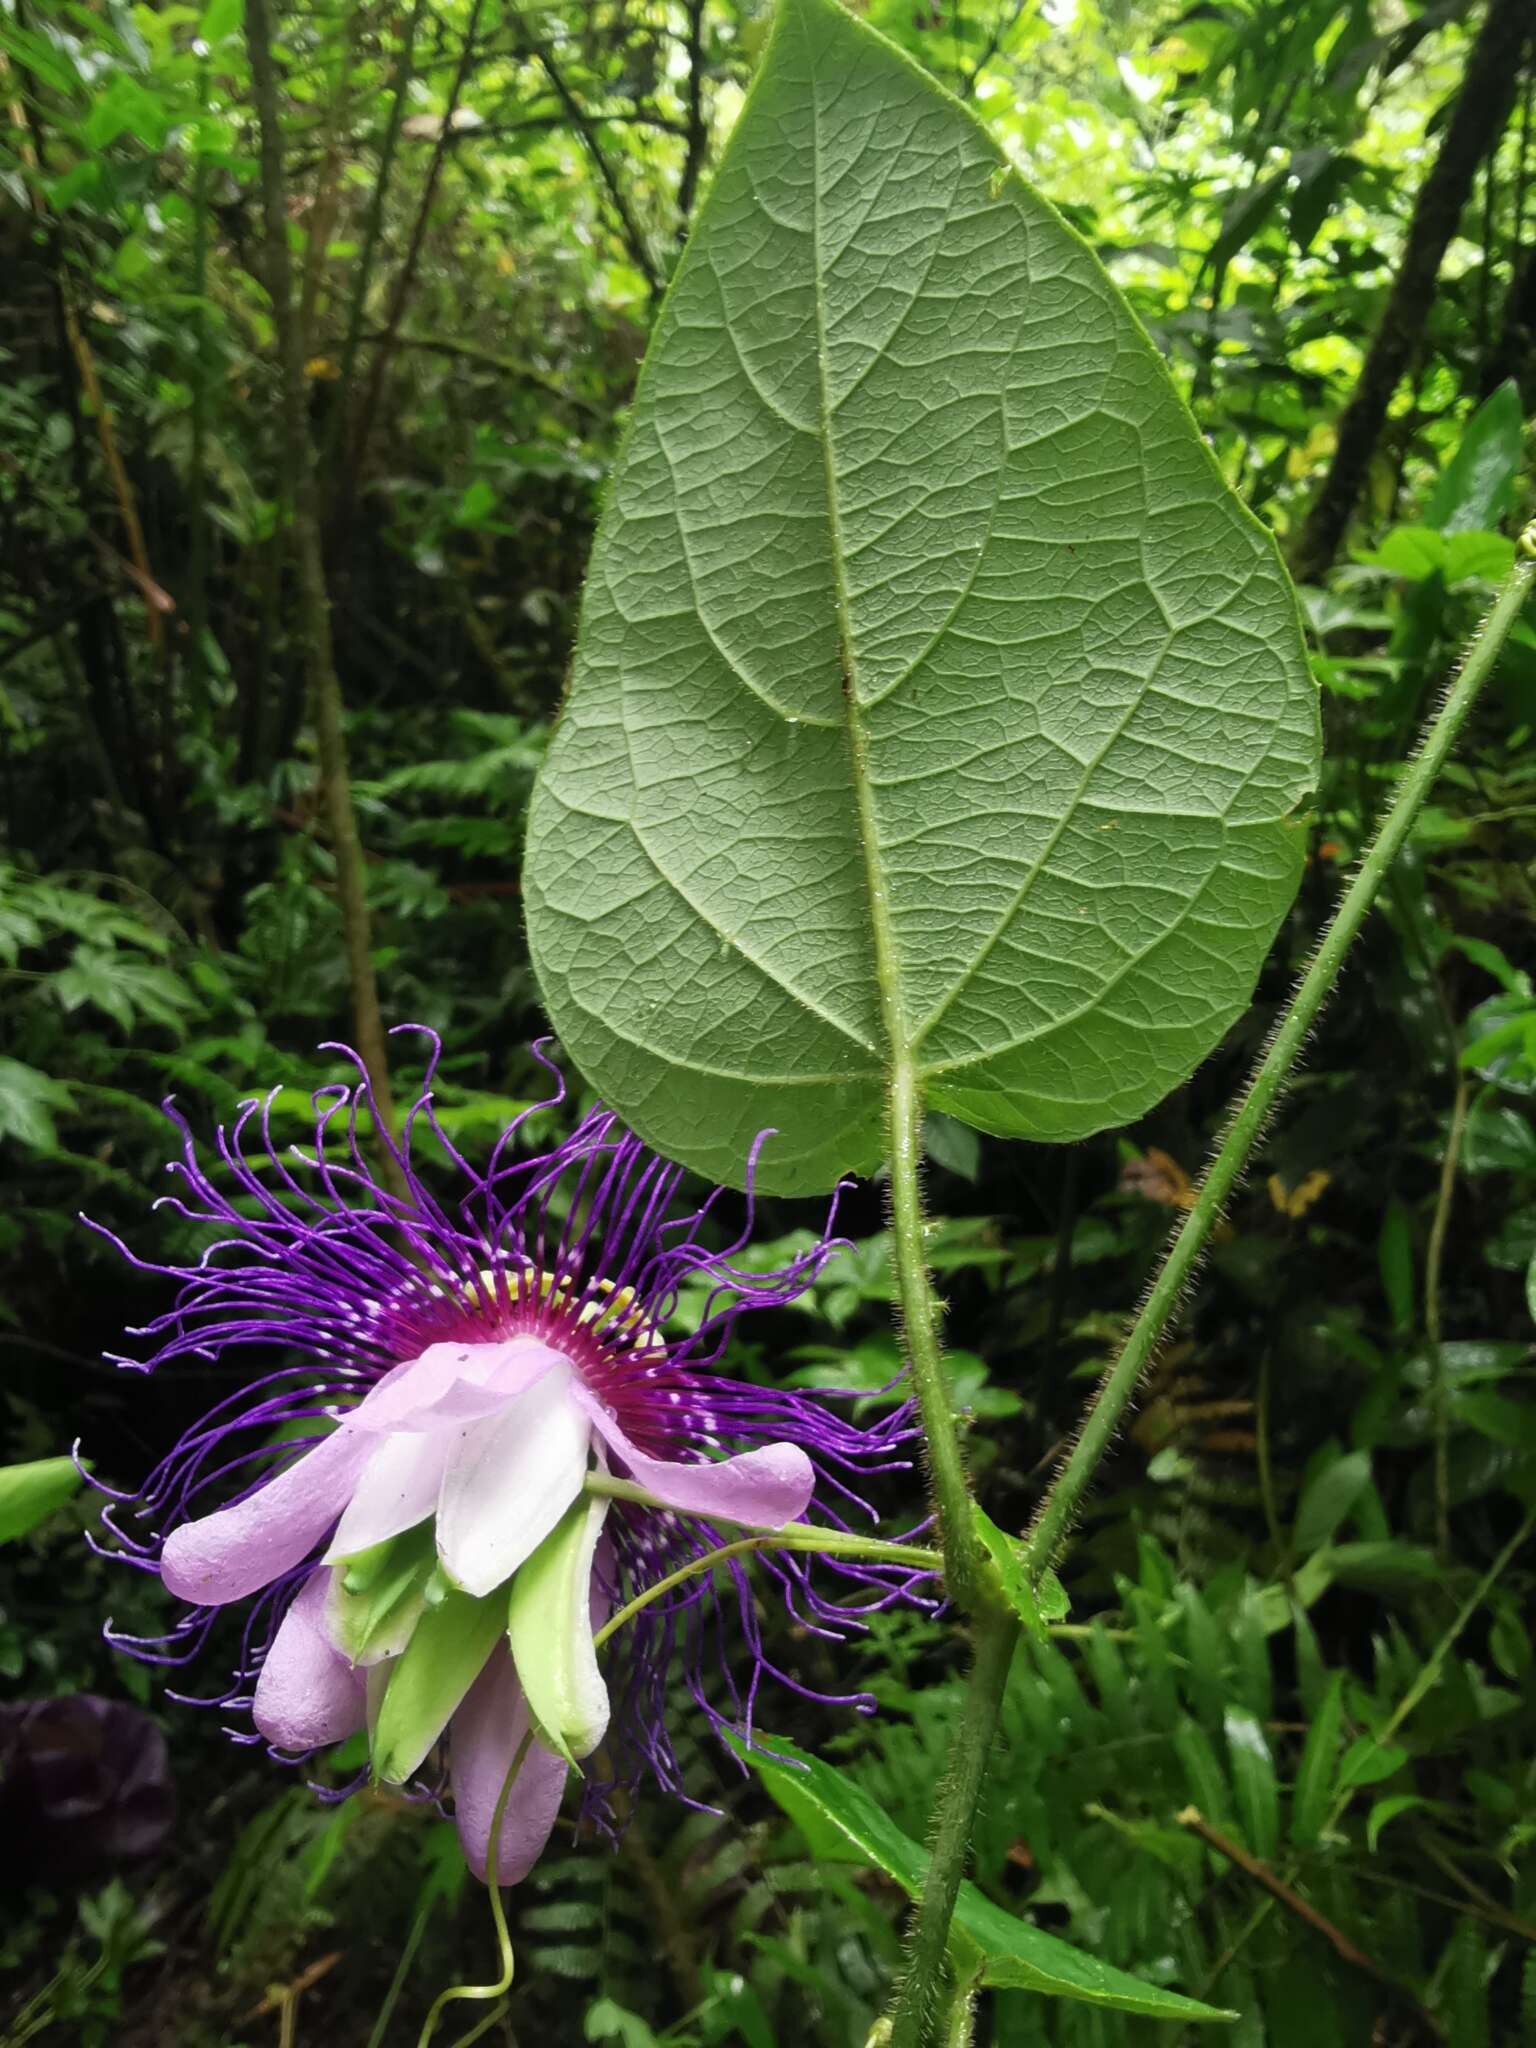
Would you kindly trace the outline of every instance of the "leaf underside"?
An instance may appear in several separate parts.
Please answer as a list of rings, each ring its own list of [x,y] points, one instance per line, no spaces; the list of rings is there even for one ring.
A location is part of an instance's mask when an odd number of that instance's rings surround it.
[[[1299,876],[1303,839],[1294,814],[1316,779],[1317,711],[1293,597],[1271,541],[1225,487],[1155,353],[1090,251],[1011,171],[979,124],[888,43],[828,0],[783,0],[766,57],[661,314],[589,568],[572,692],[533,800],[525,882],[533,957],[555,1028],[587,1076],[648,1141],[719,1179],[739,1182],[752,1137],[774,1126],[760,1184],[805,1191],[880,1163],[884,1096],[894,1061],[916,1068],[928,1104],[991,1133],[1066,1141],[1136,1116],[1187,1075],[1241,1010]]]

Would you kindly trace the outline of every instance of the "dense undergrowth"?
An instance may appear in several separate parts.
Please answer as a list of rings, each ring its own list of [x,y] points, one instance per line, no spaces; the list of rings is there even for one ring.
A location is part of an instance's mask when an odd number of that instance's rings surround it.
[[[1536,1282],[1536,622],[1526,623],[1398,869],[1177,1330],[1086,1509],[1063,1625],[1020,1655],[1004,1708],[1004,1759],[978,1824],[976,1878],[991,1896],[1134,1973],[1237,2009],[1232,2048],[1514,2043],[1536,2030],[1536,1724],[1530,1652]],[[297,1139],[349,1021],[348,977],[284,531],[265,249],[238,7],[0,10],[0,789],[1,1454],[52,1457],[82,1437],[101,1477],[128,1483],[210,1399],[211,1371],[136,1379],[101,1360],[163,1297],[77,1224],[82,1208],[146,1252],[169,1139],[162,1095],[204,1127],[268,1087]],[[335,644],[385,1016],[443,1032],[442,1119],[461,1147],[483,1146],[540,1083],[526,1046],[541,1028],[517,895],[523,807],[561,693],[586,545],[654,303],[762,37],[759,18],[713,0],[532,15],[473,0],[433,10],[355,3],[282,13],[288,177]],[[1303,591],[1328,741],[1304,884],[1244,1023],[1192,1082],[1137,1127],[1068,1148],[1001,1147],[941,1118],[928,1131],[935,1256],[986,1511],[1018,1529],[1190,1192],[1219,1120],[1532,507],[1526,415],[1536,402],[1536,155],[1528,54],[1506,127],[1474,166],[1409,365],[1361,471],[1348,547]],[[1253,509],[1294,542],[1385,299],[1482,10],[1256,2],[1245,7],[872,8],[881,26],[968,97],[1103,256],[1173,366],[1222,467]],[[26,1786],[14,1708],[0,1707],[0,1814],[6,1814],[0,2039],[135,2044],[409,2040],[441,1985],[482,1971],[490,1929],[443,1820],[379,1794],[324,1807],[103,1647],[99,1626],[152,1627],[159,1588],[91,1555],[80,1497],[5,1550],[0,1680],[13,1703],[85,1692],[146,1707],[169,1738],[178,1812],[144,1855],[118,1853],[110,1772],[92,1782],[99,1824],[60,1848]],[[519,1973],[507,2040],[849,2045],[874,2022],[899,1955],[900,1893],[790,1820],[726,1754],[691,1740],[683,1753],[697,1810],[646,1797],[617,1851],[568,1838],[511,1901]],[[867,1721],[773,1698],[767,1724],[830,1759],[919,1837],[957,1706],[957,1646],[925,1621],[885,1617],[851,1649],[787,1639],[778,1652],[827,1689],[877,1695]],[[880,1189],[844,1209],[852,1246],[735,1366],[880,1395],[896,1364]],[[1005,1992],[986,2023],[998,2048],[1170,2043],[1169,2025]],[[764,1203],[763,1236],[802,1228],[795,1204]]]

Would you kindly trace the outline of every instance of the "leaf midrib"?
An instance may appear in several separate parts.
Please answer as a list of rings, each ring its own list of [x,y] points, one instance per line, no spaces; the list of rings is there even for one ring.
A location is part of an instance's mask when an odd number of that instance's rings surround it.
[[[838,620],[839,661],[853,775],[858,832],[865,865],[873,960],[881,1022],[887,1040],[889,1076],[911,1065],[898,952],[881,861],[868,748],[856,690],[851,611],[845,571],[845,553],[833,451],[833,410],[830,400],[823,267],[820,105],[815,49],[807,37],[807,51],[811,75],[812,201],[811,271],[815,316],[820,431]]]

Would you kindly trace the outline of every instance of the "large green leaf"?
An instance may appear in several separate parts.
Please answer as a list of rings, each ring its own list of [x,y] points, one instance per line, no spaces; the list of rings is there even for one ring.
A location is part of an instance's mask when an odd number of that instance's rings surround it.
[[[894,1064],[915,1067],[929,1105],[992,1133],[1067,1140],[1137,1115],[1187,1074],[1241,1009],[1298,875],[1303,845],[1294,813],[1316,773],[1316,707],[1293,598],[1271,541],[1228,492],[1155,353],[1091,252],[1013,172],[977,122],[891,45],[829,0],[782,0],[769,48],[659,319],[591,561],[572,691],[532,804],[525,885],[533,956],[555,1027],[586,1075],[648,1140],[721,1179],[739,1179],[750,1137],[775,1126],[763,1184],[808,1189],[880,1162],[883,1095]]]
[[[958,1974],[987,1986],[1017,1988],[1163,2019],[1189,2022],[1231,2019],[1231,2014],[1142,1981],[1077,1950],[1064,1941],[1003,1910],[967,1881],[961,1885],[950,1943]],[[771,1795],[804,1835],[814,1855],[824,1861],[850,1861],[882,1869],[915,1898],[921,1890],[929,1853],[904,1833],[857,1783],[782,1737],[757,1734],[753,1750],[737,1744],[741,1754],[758,1771]]]

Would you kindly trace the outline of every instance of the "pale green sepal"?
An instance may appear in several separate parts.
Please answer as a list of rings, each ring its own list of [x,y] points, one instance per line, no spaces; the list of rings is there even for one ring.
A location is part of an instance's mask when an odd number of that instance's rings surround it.
[[[22,1538],[70,1498],[81,1483],[83,1468],[74,1459],[64,1456],[0,1467],[0,1543]]]
[[[508,1604],[507,1631],[514,1663],[542,1742],[573,1765],[596,1749],[609,1723],[609,1699],[594,1653],[591,1613],[591,1580],[596,1546],[610,1503],[605,1497],[585,1496],[577,1501],[514,1577]]]
[[[405,1783],[425,1760],[496,1645],[502,1627],[503,1603],[498,1594],[477,1598],[451,1588],[438,1605],[424,1605],[405,1650],[391,1671],[373,1735],[372,1767],[375,1778],[388,1783]]]
[[[367,1550],[341,1560],[334,1566],[325,1619],[327,1632],[336,1648],[356,1666],[371,1666],[404,1651],[430,1594],[430,1582],[436,1563],[431,1520]]]

